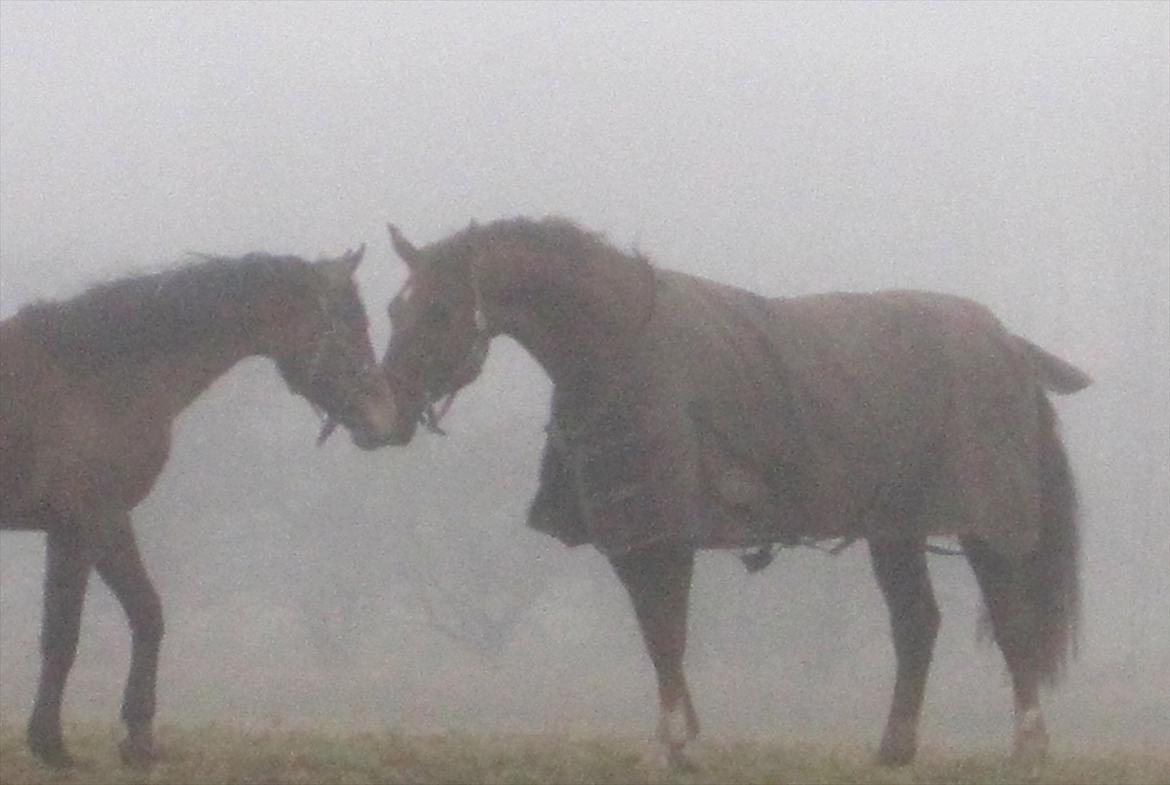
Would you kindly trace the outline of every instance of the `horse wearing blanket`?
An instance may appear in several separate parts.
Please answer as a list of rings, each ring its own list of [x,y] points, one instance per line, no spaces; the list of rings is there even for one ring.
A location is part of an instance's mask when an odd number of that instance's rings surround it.
[[[660,270],[566,221],[514,219],[470,228],[419,250],[390,226],[396,251],[410,267],[409,283],[391,305],[392,339],[383,364],[398,404],[397,443],[409,443],[420,421],[435,431],[455,392],[477,378],[493,335],[509,334],[533,355],[553,381],[552,413],[530,525],[571,545],[590,543],[606,554],[630,595],[660,687],[660,738],[675,763],[699,726],[683,673],[688,598],[695,549],[759,547],[756,566],[766,562],[771,545],[839,538],[868,541],[874,572],[890,611],[897,664],[893,701],[878,756],[884,764],[903,765],[914,757],[921,703],[939,618],[926,567],[927,537],[958,536],[983,593],[996,640],[1012,673],[1016,714],[1015,756],[1026,761],[1042,757],[1048,744],[1037,696],[1040,683],[1057,677],[1074,637],[1078,607],[1078,544],[1073,483],[1047,392],[1072,393],[1090,384],[1088,375],[1004,328],[986,308],[959,297],[914,291],[767,298],[689,275]]]

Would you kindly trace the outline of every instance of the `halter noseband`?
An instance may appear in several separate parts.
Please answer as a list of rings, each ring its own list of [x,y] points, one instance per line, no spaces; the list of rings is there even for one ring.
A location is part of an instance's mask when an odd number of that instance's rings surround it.
[[[327,347],[333,342],[339,332],[339,320],[332,315],[326,296],[321,295],[318,303],[327,325],[318,338],[306,368],[304,382],[306,392],[313,392],[318,387],[321,376],[321,365],[326,354]],[[338,416],[330,412],[323,406],[308,398],[310,405],[321,420],[323,425],[316,441],[318,447],[322,445],[335,430],[340,421]],[[370,371],[374,365],[367,362],[359,370],[364,374]]]
[[[440,427],[439,422],[449,411],[457,394],[462,387],[461,380],[472,378],[478,373],[486,359],[491,338],[482,296],[477,268],[472,264],[470,277],[474,300],[473,322],[475,330],[466,355],[449,377],[445,386],[456,387],[450,391],[436,390],[424,383],[413,385],[422,389],[426,404],[419,416],[419,422],[430,432],[444,437],[448,434]],[[409,278],[394,300],[398,300],[409,291],[414,281]],[[388,374],[400,382],[405,381],[398,374]]]

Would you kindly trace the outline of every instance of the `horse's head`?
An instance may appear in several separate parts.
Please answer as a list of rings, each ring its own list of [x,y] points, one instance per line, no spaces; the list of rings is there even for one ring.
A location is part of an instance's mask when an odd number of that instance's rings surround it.
[[[337,422],[348,428],[355,444],[364,449],[371,449],[390,443],[398,416],[394,400],[385,378],[378,367],[368,334],[368,320],[352,276],[364,254],[364,244],[356,251],[348,251],[340,258],[320,260],[309,265],[309,282],[298,298],[301,307],[289,310],[299,317],[288,321],[277,340],[278,347],[273,354],[282,376],[293,391],[303,396],[327,415],[327,423],[321,435],[322,442]]]
[[[394,249],[409,269],[409,279],[388,307],[392,331],[383,366],[399,410],[394,442],[403,445],[411,440],[420,421],[431,430],[440,433],[438,423],[455,393],[475,379],[481,371],[490,338],[483,309],[480,284],[476,271],[476,248],[466,233],[421,249],[416,248],[392,225],[388,225]],[[442,401],[437,412],[434,403]]]

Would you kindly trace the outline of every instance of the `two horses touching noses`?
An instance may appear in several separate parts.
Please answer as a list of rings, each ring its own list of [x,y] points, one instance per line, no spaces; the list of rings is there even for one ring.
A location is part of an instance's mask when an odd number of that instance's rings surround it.
[[[410,444],[420,424],[434,433],[457,392],[479,377],[493,337],[507,334],[529,351],[553,382],[552,414],[529,525],[570,545],[591,544],[604,554],[628,591],[658,683],[660,748],[671,765],[687,766],[684,748],[700,728],[683,669],[694,553],[699,549],[755,549],[748,568],[766,567],[773,547],[825,540],[867,540],[875,576],[889,609],[896,659],[894,695],[877,757],[886,766],[913,760],[921,703],[940,618],[926,566],[928,536],[957,537],[980,585],[996,641],[1011,673],[1015,705],[1015,758],[1027,762],[1043,758],[1048,740],[1038,701],[1039,685],[1056,678],[1074,642],[1080,604],[1075,489],[1047,393],[1074,393],[1090,384],[1087,374],[1004,328],[986,309],[962,298],[908,291],[770,298],[662,269],[563,219],[511,219],[469,228],[419,249],[391,225],[392,246],[409,268],[408,282],[390,304],[391,340],[380,366],[370,348],[365,313],[351,278],[363,252],[319,262],[255,254],[234,260],[210,258],[177,271],[111,283],[64,303],[31,305],[0,325],[0,527],[43,530],[48,538],[40,683],[27,737],[34,752],[51,765],[69,765],[59,723],[64,682],[73,661],[86,578],[92,566],[122,602],[134,643],[121,715],[129,732],[120,749],[126,763],[146,764],[154,757],[152,725],[162,614],[130,529],[129,512],[150,490],[166,458],[173,417],[238,360],[254,353],[272,358],[289,386],[326,415],[321,441],[340,423],[362,448]]]

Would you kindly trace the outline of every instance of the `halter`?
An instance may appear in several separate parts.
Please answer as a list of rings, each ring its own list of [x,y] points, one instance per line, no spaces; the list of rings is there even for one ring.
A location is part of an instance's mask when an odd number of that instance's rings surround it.
[[[318,304],[327,326],[318,337],[309,361],[306,367],[305,385],[307,392],[315,389],[321,376],[321,364],[325,356],[327,347],[334,343],[339,330],[339,320],[332,315],[325,295],[319,295]],[[341,420],[309,398],[310,405],[321,421],[322,427],[316,442],[318,447],[322,445],[334,431]],[[363,375],[371,371],[375,365],[367,361],[359,370]]]
[[[337,320],[331,316],[325,295],[320,295],[318,299],[318,305],[328,325],[318,338],[309,362],[307,366],[307,380],[310,385],[317,379],[320,371],[320,365],[323,359],[327,345],[335,335],[337,331]]]
[[[491,337],[487,329],[487,319],[482,303],[482,297],[476,269],[472,266],[472,285],[475,304],[473,319],[475,331],[467,354],[451,379],[458,380],[470,375],[477,374],[486,360]],[[422,414],[420,421],[429,432],[445,437],[446,433],[439,425],[439,421],[448,413],[459,390],[455,389],[445,394],[440,393],[429,401]],[[441,397],[442,401],[436,411],[435,404]],[[427,391],[428,398],[432,391]]]
[[[475,331],[466,355],[451,375],[449,382],[453,384],[464,378],[473,377],[480,370],[486,358],[491,338],[483,302],[479,270],[473,261],[470,266],[470,276],[474,302],[473,318]],[[448,434],[438,424],[450,409],[459,389],[449,391],[435,390],[424,387],[423,392],[427,402],[419,417],[419,421],[429,432],[444,436]],[[643,264],[648,281],[650,301],[645,314],[635,333],[640,337],[647,330],[656,310],[657,300],[657,288],[653,266],[639,253],[638,258]],[[409,278],[394,299],[398,300],[408,292],[413,284],[413,280]],[[594,414],[607,407],[609,400],[602,400],[595,409]],[[562,430],[552,423],[548,430]],[[399,382],[406,381],[393,374]]]
[[[476,375],[486,360],[492,336],[488,329],[486,313],[484,309],[478,268],[472,263],[470,275],[474,301],[473,323],[475,330],[466,354],[447,381],[452,387],[462,379]],[[460,388],[446,392],[434,389],[424,384],[422,388],[426,403],[419,417],[419,421],[429,432],[442,436],[448,435],[438,424],[449,411]],[[413,279],[409,278],[394,299],[401,299],[413,286]],[[399,382],[404,381],[396,374],[392,374]]]

